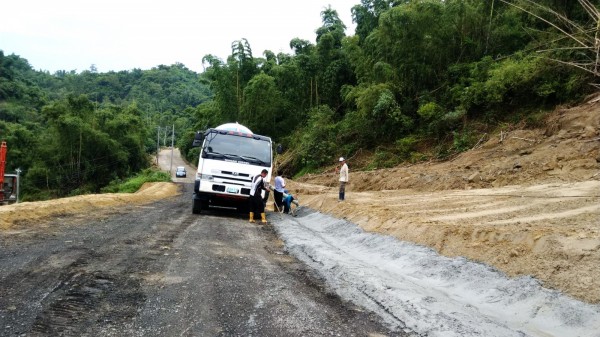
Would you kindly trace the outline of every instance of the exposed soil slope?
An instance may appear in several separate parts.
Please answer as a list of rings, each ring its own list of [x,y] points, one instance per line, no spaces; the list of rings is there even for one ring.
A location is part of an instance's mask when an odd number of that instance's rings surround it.
[[[557,109],[547,120],[545,128],[530,130],[516,129],[489,136],[488,140],[480,146],[446,162],[427,163],[366,172],[352,171],[352,161],[349,162],[351,173],[345,202],[337,202],[337,177],[331,172],[318,175],[310,175],[290,184],[293,193],[298,194],[301,204],[356,222],[364,229],[394,236],[400,239],[430,246],[447,256],[463,256],[492,265],[510,275],[532,275],[542,281],[545,286],[563,291],[579,299],[593,303],[600,303],[600,146],[600,104],[597,98],[577,107]]]

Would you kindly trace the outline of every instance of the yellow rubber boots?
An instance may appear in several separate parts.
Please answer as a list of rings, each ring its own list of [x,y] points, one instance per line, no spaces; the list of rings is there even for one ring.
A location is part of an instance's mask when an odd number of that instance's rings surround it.
[[[249,222],[251,223],[255,223],[254,216],[254,212],[249,212]]]
[[[266,217],[266,213],[261,213],[261,222],[264,224],[268,223],[267,222]]]

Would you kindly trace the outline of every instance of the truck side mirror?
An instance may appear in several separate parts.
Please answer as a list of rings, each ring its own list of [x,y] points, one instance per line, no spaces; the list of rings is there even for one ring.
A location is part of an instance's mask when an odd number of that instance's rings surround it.
[[[280,144],[278,144],[276,148],[276,153],[279,154],[279,155],[283,153],[283,146]]]
[[[201,146],[204,139],[204,132],[200,131],[197,131],[194,138],[192,145],[192,147],[199,147]]]

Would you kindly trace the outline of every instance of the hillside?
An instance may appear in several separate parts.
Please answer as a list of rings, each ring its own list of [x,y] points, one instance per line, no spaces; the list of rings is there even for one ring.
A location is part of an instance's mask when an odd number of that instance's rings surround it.
[[[561,107],[549,115],[541,129],[520,129],[516,127],[498,134],[490,135],[485,143],[446,162],[430,162],[365,172],[352,171],[352,157],[348,160],[351,172],[346,201],[342,203],[337,202],[337,177],[331,172],[306,176],[290,184],[292,192],[299,196],[301,204],[358,223],[363,229],[394,236],[400,239],[429,246],[446,256],[462,256],[489,264],[510,275],[532,275],[549,287],[565,292],[579,299],[593,303],[600,302],[600,226],[600,104],[598,97],[574,108]]]
[[[533,130],[514,129],[506,133],[493,135],[481,146],[446,162],[431,162],[367,172],[353,172],[350,158],[351,178],[345,203],[337,202],[336,176],[332,173],[305,176],[297,181],[288,181],[288,187],[303,205],[354,222],[364,229],[431,247],[446,256],[461,256],[488,264],[512,276],[533,276],[546,286],[590,303],[600,303],[600,167],[600,100],[591,100],[574,108],[560,108],[550,115],[544,128]],[[46,220],[70,215],[81,216],[102,216],[117,205],[143,204],[178,193],[172,184],[159,184],[135,194],[88,195],[42,202],[23,203],[0,208],[0,230],[15,232],[26,231],[33,225],[45,226]],[[278,220],[269,215],[270,222]]]
[[[429,191],[499,187],[517,184],[522,185],[563,182],[576,182],[599,178],[600,146],[600,97],[578,106],[570,108],[559,107],[545,119],[545,127],[537,129],[522,129],[517,126],[510,126],[501,134],[485,135],[488,140],[469,151],[463,153],[449,161],[423,163],[365,172],[354,172],[351,187],[351,191],[373,191],[403,189],[408,188],[423,191]],[[331,174],[305,175],[300,181],[329,186],[337,185]],[[351,168],[352,158],[348,158]]]

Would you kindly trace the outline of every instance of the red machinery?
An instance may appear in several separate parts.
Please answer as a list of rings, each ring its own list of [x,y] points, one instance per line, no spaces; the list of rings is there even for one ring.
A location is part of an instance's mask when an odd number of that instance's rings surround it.
[[[5,174],[6,164],[6,160],[7,146],[5,141],[2,141],[0,148],[0,205],[8,204],[16,202],[17,196],[15,194],[18,182],[17,181],[18,177],[14,174]]]
[[[0,148],[0,191],[3,192],[4,186],[4,175],[5,171],[6,159],[7,146],[5,141],[2,141]],[[0,196],[0,200],[2,200],[3,196],[4,195]]]

